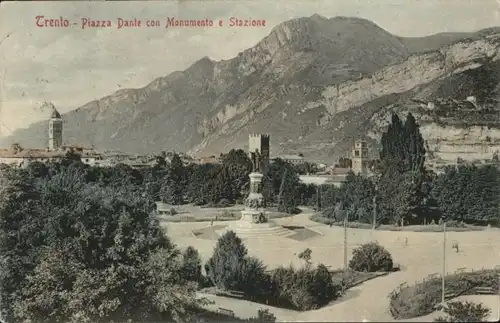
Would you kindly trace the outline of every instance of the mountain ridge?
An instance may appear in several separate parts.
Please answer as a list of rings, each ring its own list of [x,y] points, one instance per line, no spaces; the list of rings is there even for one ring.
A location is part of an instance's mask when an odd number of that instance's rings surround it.
[[[65,114],[65,138],[68,143],[89,143],[100,149],[115,149],[133,153],[156,152],[164,150],[189,151],[200,154],[219,153],[235,147],[245,146],[248,132],[270,132],[274,153],[301,151],[300,144],[286,142],[288,137],[316,138],[326,124],[331,123],[346,104],[345,98],[335,98],[344,104],[325,102],[325,92],[341,89],[365,78],[364,86],[373,87],[365,81],[385,68],[401,65],[405,61],[421,55],[415,52],[419,48],[427,52],[467,39],[482,39],[500,29],[481,30],[476,33],[432,35],[432,41],[426,42],[392,35],[372,22],[361,18],[338,17],[330,18],[314,15],[310,17],[293,19],[278,25],[254,47],[245,50],[232,59],[217,61],[204,57],[183,71],[177,71],[156,79],[142,88],[120,90]],[[0,141],[4,144],[14,139],[27,147],[46,146],[40,140],[46,137],[46,122],[39,122],[26,129],[15,131],[13,136]],[[399,86],[395,85],[383,95],[391,95]],[[342,154],[345,148],[327,154]],[[312,145],[304,141],[304,147]]]

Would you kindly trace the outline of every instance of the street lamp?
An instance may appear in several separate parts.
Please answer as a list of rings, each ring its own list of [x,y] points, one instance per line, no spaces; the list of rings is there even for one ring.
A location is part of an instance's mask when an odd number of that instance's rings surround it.
[[[377,209],[377,201],[378,187],[378,183],[379,179],[378,175],[374,175],[376,176],[373,176],[374,184],[374,188],[373,205],[373,211],[372,227],[372,231],[375,231],[376,227]]]
[[[375,193],[373,197],[373,214],[372,227],[372,231],[375,231],[376,226],[377,208],[377,203],[376,198],[377,192],[377,188],[375,185]]]
[[[348,267],[348,259],[347,240],[347,236],[348,222],[349,210],[345,210],[344,215],[344,271],[346,271]]]
[[[441,218],[443,222],[443,241],[442,260],[442,304],[444,307],[445,301],[445,285],[446,265],[446,218],[447,217],[443,216]]]
[[[500,304],[500,265],[496,265],[498,266],[495,266],[495,270],[497,271],[498,279],[498,290],[499,304]],[[500,323],[500,305],[499,305],[498,310],[498,320]]]

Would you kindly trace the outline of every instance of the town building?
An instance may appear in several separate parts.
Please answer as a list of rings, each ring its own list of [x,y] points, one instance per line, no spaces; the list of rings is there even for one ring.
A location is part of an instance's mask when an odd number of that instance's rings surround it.
[[[283,155],[273,158],[273,160],[278,159],[280,159],[293,165],[298,165],[303,164],[306,162],[304,158],[304,156],[299,154],[300,155]]]
[[[47,163],[54,162],[58,162],[65,158],[69,152],[79,155],[83,163],[93,166],[99,166],[103,160],[102,155],[97,152],[91,147],[87,147],[63,144],[63,121],[59,112],[53,107],[49,121],[48,142],[48,146],[45,148],[25,149],[19,143],[13,143],[9,149],[0,149],[0,164],[4,164],[13,165],[17,167],[25,167],[33,162],[42,162]]]

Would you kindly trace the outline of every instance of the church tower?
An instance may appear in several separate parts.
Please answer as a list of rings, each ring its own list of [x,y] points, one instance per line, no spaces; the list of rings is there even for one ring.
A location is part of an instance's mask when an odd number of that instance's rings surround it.
[[[63,121],[60,114],[59,113],[54,107],[53,109],[49,123],[49,150],[55,150],[62,146]]]
[[[351,155],[352,163],[352,169],[353,173],[358,174],[367,174],[368,162],[368,146],[366,141],[362,140],[357,140],[354,142],[354,146],[352,150],[352,157]]]

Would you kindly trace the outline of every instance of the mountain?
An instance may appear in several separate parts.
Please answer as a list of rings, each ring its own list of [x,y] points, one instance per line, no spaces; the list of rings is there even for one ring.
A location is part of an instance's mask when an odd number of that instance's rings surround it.
[[[328,161],[345,154],[353,138],[361,136],[375,137],[383,126],[386,115],[392,111],[419,110],[426,100],[461,99],[465,95],[477,95],[475,90],[484,92],[481,85],[484,75],[497,74],[490,78],[492,90],[479,99],[485,102],[494,96],[498,73],[498,29],[483,30],[477,33],[440,34],[421,38],[402,38],[389,33],[370,21],[358,18],[338,17],[328,19],[318,15],[284,22],[273,29],[270,34],[255,46],[246,50],[229,60],[213,61],[206,57],[198,61],[188,68],[157,79],[144,88],[121,90],[63,115],[65,143],[89,143],[100,149],[114,149],[133,153],[156,152],[165,150],[188,151],[201,155],[216,154],[233,148],[246,146],[249,132],[262,132],[271,134],[272,154],[301,152],[311,158]],[[46,146],[47,122],[39,122],[25,129],[18,130],[9,138],[3,140],[2,144],[7,145],[15,141],[26,147]],[[453,128],[447,115],[446,122],[436,117],[436,123],[448,130]],[[429,118],[428,113],[421,113],[418,117]],[[500,138],[495,132],[492,138]]]

